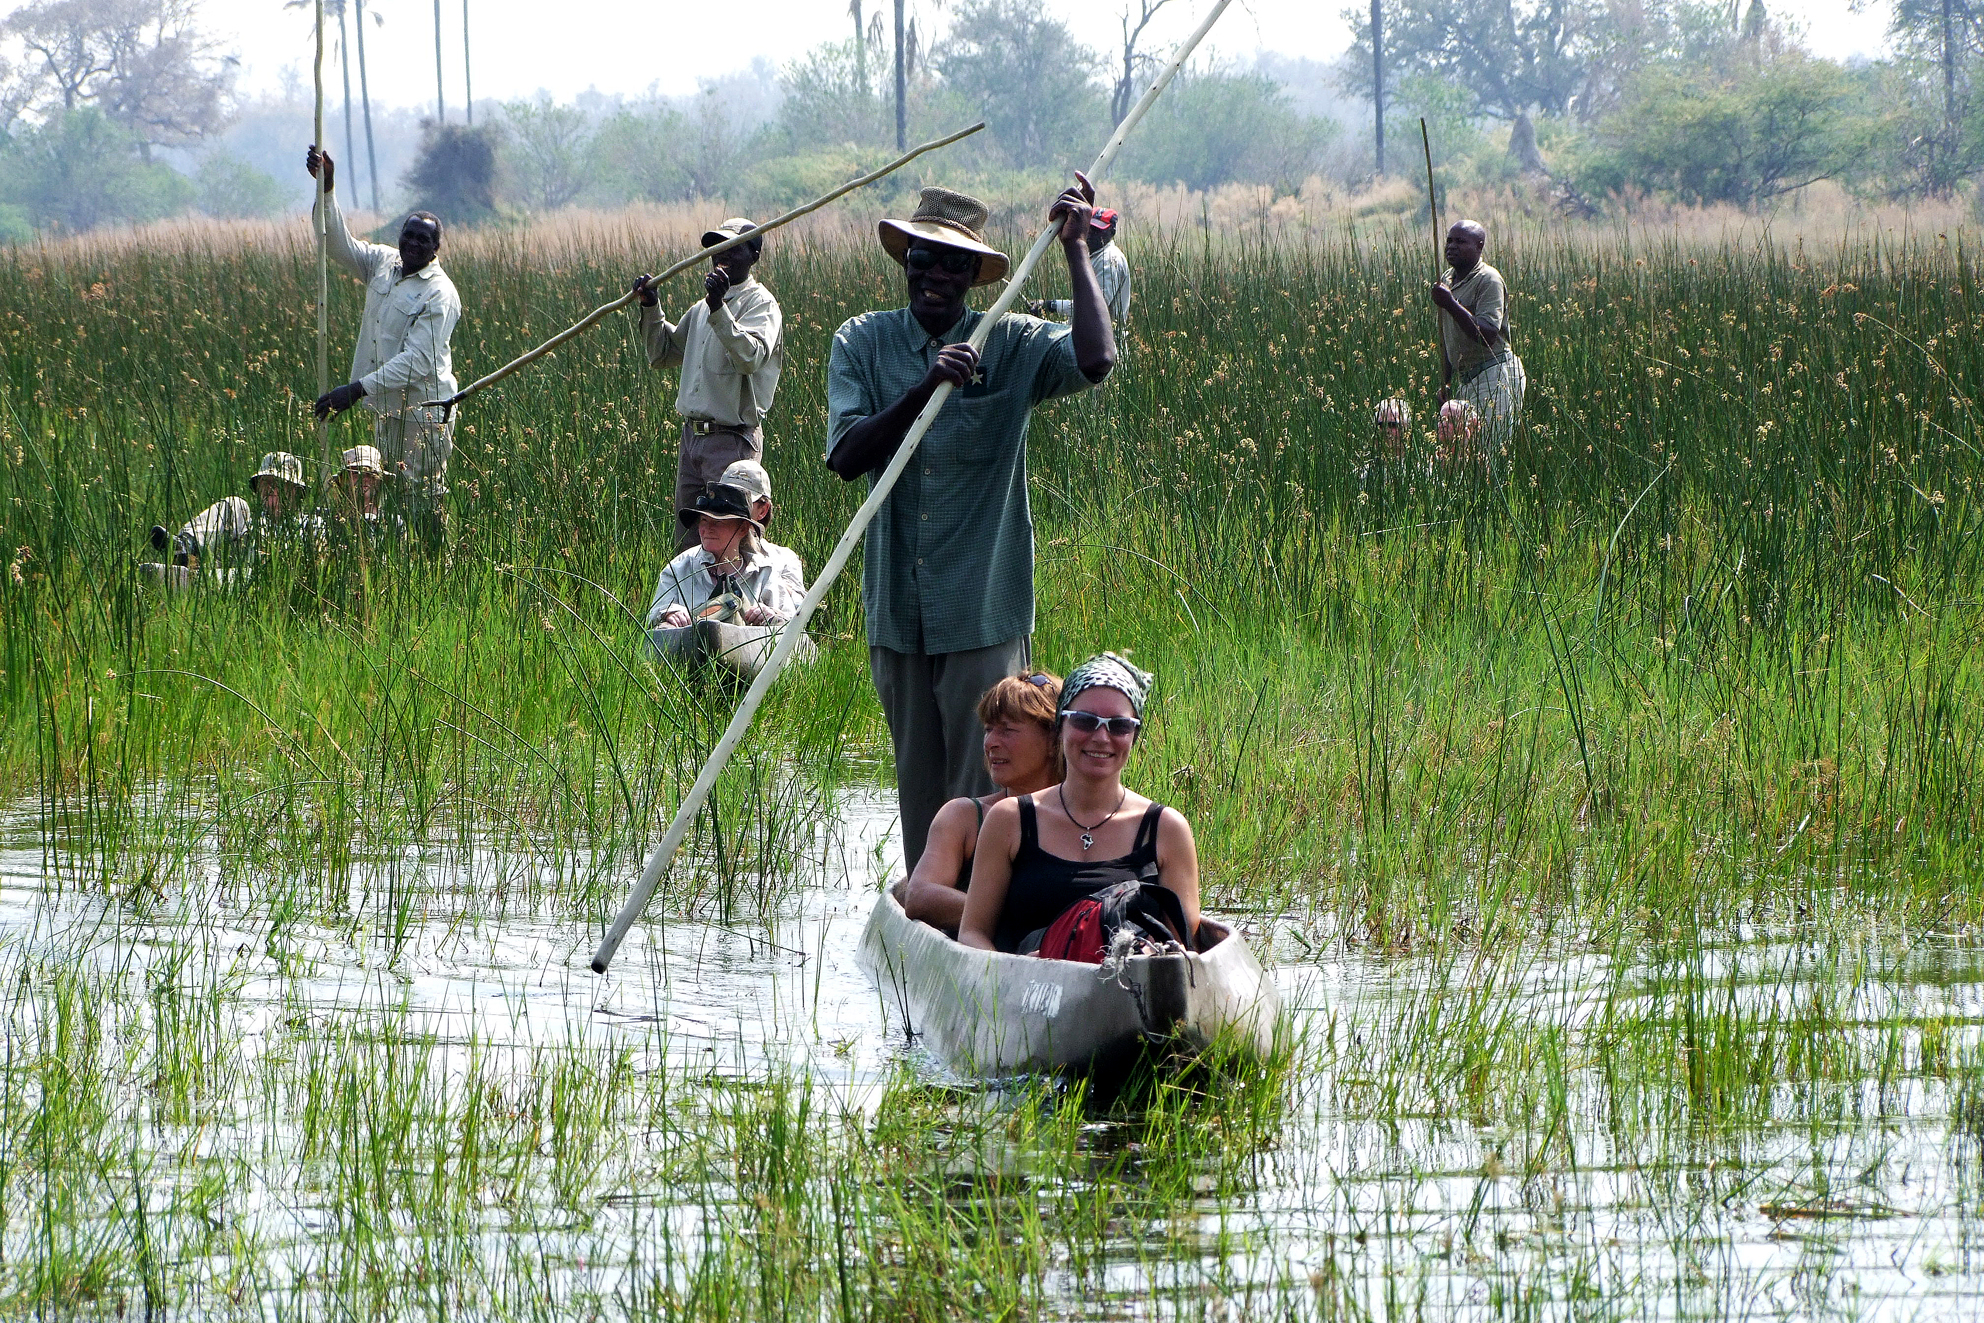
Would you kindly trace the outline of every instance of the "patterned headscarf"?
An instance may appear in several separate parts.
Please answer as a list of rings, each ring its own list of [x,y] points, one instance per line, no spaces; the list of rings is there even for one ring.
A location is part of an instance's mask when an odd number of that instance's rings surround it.
[[[1063,681],[1059,706],[1064,710],[1071,707],[1078,696],[1087,689],[1097,687],[1111,688],[1123,693],[1129,700],[1135,714],[1140,720],[1154,676],[1114,652],[1105,652],[1078,665]]]

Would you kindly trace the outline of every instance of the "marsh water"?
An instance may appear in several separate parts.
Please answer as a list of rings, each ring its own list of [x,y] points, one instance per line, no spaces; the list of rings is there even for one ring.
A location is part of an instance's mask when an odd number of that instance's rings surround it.
[[[1973,1081],[1984,1008],[1984,956],[1966,935],[1899,937],[1870,914],[1811,930],[1758,923],[1710,940],[1646,941],[1625,952],[1566,942],[1484,951],[1369,951],[1287,916],[1240,916],[1282,991],[1292,1045],[1267,1132],[1207,1157],[1189,1197],[1148,1218],[1122,1206],[1097,1225],[1093,1262],[1048,1264],[1034,1312],[1050,1317],[1243,1316],[1268,1307],[1287,1317],[1977,1317],[1984,1294],[1984,1093]],[[4,1211],[5,1256],[20,1288],[39,1255],[75,1262],[176,1209],[206,1220],[167,1265],[182,1315],[317,1315],[350,1279],[329,1267],[355,1233],[354,1190],[383,1215],[362,1234],[409,1257],[421,1232],[391,1193],[438,1170],[323,1180],[301,1154],[323,1148],[329,1052],[390,1043],[379,1094],[445,1113],[449,1092],[562,1073],[577,1085],[566,1111],[582,1113],[588,1075],[675,1081],[676,1093],[799,1078],[855,1127],[872,1126],[907,1076],[964,1117],[1039,1105],[1027,1086],[965,1080],[920,1048],[855,957],[880,875],[900,871],[886,796],[846,795],[793,883],[751,913],[658,905],[602,979],[586,967],[593,938],[546,861],[475,851],[418,851],[354,860],[342,913],[272,916],[268,892],[225,871],[217,847],[194,846],[182,885],[130,894],[73,883],[28,816],[11,819],[0,863],[0,974],[9,986],[8,1168],[33,1162],[31,1118],[51,1087],[22,1073],[23,1054],[75,1042],[53,1026],[74,1013],[58,988],[93,987],[94,1057],[125,1062],[96,1129],[101,1179],[66,1182],[65,1250],[50,1238],[56,1210],[17,1196]],[[669,1241],[672,1262],[693,1262],[727,1231],[722,1184],[620,1183],[582,1209],[571,1185],[518,1186],[494,1171],[458,1181],[485,1262],[532,1258],[532,1289],[484,1300],[495,1313],[641,1313],[644,1244]],[[1024,1134],[947,1158],[1045,1207],[1064,1197],[1072,1154]],[[1135,1118],[1095,1102],[1080,1130],[1089,1153],[1139,1144]],[[611,1133],[573,1160],[594,1173],[613,1164]],[[80,1312],[116,1312],[129,1297],[107,1284]],[[410,1287],[403,1312],[447,1312]],[[345,1097],[341,1125],[383,1103]]]

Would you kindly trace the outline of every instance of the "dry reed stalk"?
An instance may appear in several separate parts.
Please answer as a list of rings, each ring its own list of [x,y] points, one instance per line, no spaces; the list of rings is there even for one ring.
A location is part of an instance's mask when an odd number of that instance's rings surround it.
[[[626,934],[637,921],[771,687],[790,660],[813,613],[841,571],[952,392],[950,383],[939,384],[844,532],[794,616],[781,631],[770,660],[754,680],[656,849],[650,854],[637,885],[592,956],[591,968],[604,974]],[[1087,173],[1091,182],[1104,176],[1128,138],[1232,0],[1219,0],[1119,125]],[[1061,222],[1051,217],[1023,259],[1012,272],[997,299],[980,320],[968,343],[980,351],[994,326],[1012,307],[1027,279],[1061,229]]]

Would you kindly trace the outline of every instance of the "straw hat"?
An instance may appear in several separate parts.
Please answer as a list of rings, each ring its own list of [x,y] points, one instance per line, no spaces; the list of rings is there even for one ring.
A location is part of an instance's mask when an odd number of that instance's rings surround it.
[[[374,446],[368,444],[347,449],[342,452],[341,463],[344,472],[370,473],[382,477],[388,476],[383,464],[381,452]]]
[[[884,249],[900,264],[905,264],[910,242],[918,240],[972,252],[984,258],[974,288],[1002,280],[1010,266],[1007,256],[983,242],[980,232],[990,216],[987,206],[977,199],[942,187],[924,187],[917,209],[908,221],[885,219],[878,224],[879,236]]]
[[[248,482],[251,492],[256,491],[258,482],[265,478],[271,478],[301,490],[306,488],[303,473],[303,462],[299,456],[286,452],[269,452],[262,457],[261,466]]]

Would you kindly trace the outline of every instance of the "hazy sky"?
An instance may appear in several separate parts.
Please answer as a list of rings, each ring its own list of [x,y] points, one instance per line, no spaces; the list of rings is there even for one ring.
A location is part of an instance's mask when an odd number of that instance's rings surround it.
[[[748,67],[757,56],[779,65],[818,43],[852,34],[846,0],[738,0],[725,4],[643,3],[601,0],[573,7],[569,25],[555,20],[563,6],[508,0],[468,0],[475,97],[512,98],[544,90],[563,100],[588,88],[636,95],[652,86],[669,95],[695,91],[698,78]],[[309,84],[313,21],[310,10],[284,8],[278,0],[204,0],[205,23],[242,58],[242,88],[250,93],[281,88],[286,76]],[[1335,56],[1348,43],[1348,29],[1338,16],[1344,0],[1237,0],[1208,40],[1224,55],[1246,57],[1261,49],[1321,59]],[[434,6],[431,0],[368,0],[366,14],[383,16],[384,26],[369,26],[365,44],[375,104],[432,104],[435,71]],[[1877,0],[1856,14],[1851,0],[1782,0],[1772,11],[1801,21],[1814,51],[1835,58],[1879,53],[1889,5]],[[1080,39],[1105,49],[1118,39],[1118,0],[1079,5],[1070,0],[1040,0],[1046,7],[1069,17]],[[445,87],[450,119],[461,109],[463,0],[440,0]],[[1159,51],[1189,31],[1209,0],[1174,0],[1153,25]],[[941,26],[946,16],[925,0],[911,0],[911,14]],[[327,100],[336,101],[340,84],[334,53],[326,58]],[[867,15],[888,7],[888,0],[864,0]]]

